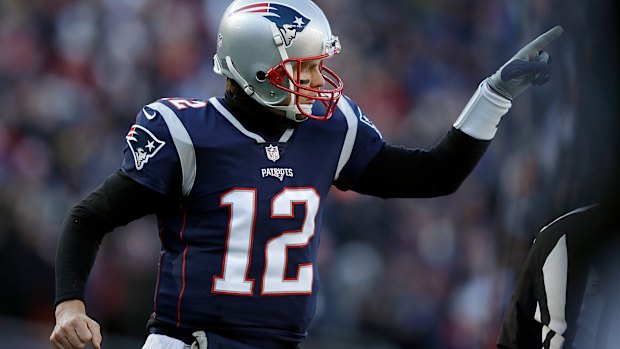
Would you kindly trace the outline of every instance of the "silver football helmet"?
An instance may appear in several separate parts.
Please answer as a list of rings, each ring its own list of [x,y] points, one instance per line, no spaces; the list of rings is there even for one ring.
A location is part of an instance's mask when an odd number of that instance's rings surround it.
[[[341,51],[339,37],[332,35],[329,23],[321,9],[310,0],[280,0],[276,2],[262,2],[254,0],[235,0],[226,10],[222,17],[218,32],[216,53],[214,57],[214,71],[236,81],[248,95],[261,104],[270,108],[285,111],[288,118],[298,121],[304,120],[308,117],[316,119],[327,120],[333,113],[343,88],[342,80],[332,71],[321,64],[320,70],[326,84],[320,89],[300,84],[300,71],[302,62],[328,58]],[[323,103],[326,108],[325,115],[312,115],[312,104],[299,103],[300,97]],[[293,70],[297,69],[296,79]]]

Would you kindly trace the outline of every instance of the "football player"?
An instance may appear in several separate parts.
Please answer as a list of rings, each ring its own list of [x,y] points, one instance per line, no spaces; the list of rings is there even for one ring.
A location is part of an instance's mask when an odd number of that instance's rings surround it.
[[[508,111],[514,98],[531,84],[541,84],[549,79],[549,55],[541,50],[562,33],[560,26],[552,29],[527,45],[494,74],[482,82],[455,123],[439,143],[430,149],[410,149],[387,144],[358,104],[343,94],[343,80],[326,66],[327,60],[341,51],[341,44],[321,10],[311,0],[281,0],[277,3],[236,0],[224,11],[218,31],[214,70],[227,78],[225,95],[204,100],[164,98],[144,106],[127,135],[122,167],[70,210],[63,224],[56,265],[56,325],[50,338],[55,348],[79,348],[89,341],[98,349],[102,340],[99,325],[85,313],[84,288],[99,245],[105,234],[147,214],[157,214],[161,247],[153,313],[149,321],[145,349],[181,348],[297,348],[305,338],[316,307],[319,280],[316,260],[324,203],[331,187],[385,198],[402,197],[436,197],[454,192],[478,162],[494,136],[501,117]]]

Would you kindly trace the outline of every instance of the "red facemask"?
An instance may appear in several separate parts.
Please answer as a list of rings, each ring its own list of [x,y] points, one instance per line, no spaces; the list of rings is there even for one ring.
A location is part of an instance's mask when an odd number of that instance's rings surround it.
[[[303,58],[293,58],[287,59],[271,69],[267,72],[266,77],[271,84],[281,89],[297,96],[296,101],[297,108],[303,115],[313,119],[322,120],[327,120],[331,117],[337,106],[337,103],[342,94],[343,87],[343,83],[340,77],[331,70],[325,67],[321,61],[320,66],[320,72],[325,82],[325,86],[319,88],[315,88],[308,86],[304,86],[300,83],[301,71],[301,66],[303,62],[323,59],[329,56],[325,55]],[[299,97],[321,102],[326,108],[325,115],[314,115],[303,110],[301,106]],[[294,78],[293,74],[284,66],[288,63],[294,63],[293,65],[297,71],[297,78]],[[282,85],[287,77],[293,83],[294,89],[292,89],[288,86]]]

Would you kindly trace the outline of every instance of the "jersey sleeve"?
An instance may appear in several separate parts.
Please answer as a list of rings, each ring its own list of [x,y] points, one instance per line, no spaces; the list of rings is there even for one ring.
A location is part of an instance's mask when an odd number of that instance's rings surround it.
[[[347,139],[345,139],[345,148],[350,147],[349,157],[342,168],[337,175],[336,180],[338,189],[350,189],[357,181],[370,162],[378,153],[385,143],[380,132],[377,128],[356,103],[347,97],[343,97],[341,108],[347,119],[350,128],[354,130],[354,136],[347,135]]]
[[[153,107],[162,103],[156,102],[142,108],[136,117],[136,121],[130,128],[125,138],[124,159],[121,167],[125,174],[137,182],[155,191],[165,194],[170,194],[179,190],[181,169],[179,157],[169,127],[161,113]]]

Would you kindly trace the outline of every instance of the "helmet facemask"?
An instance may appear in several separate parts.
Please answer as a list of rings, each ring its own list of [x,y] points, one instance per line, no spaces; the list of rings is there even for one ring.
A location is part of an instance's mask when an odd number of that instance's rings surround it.
[[[320,56],[301,58],[290,58],[285,60],[268,71],[265,77],[274,86],[287,92],[291,95],[288,106],[270,106],[276,109],[288,111],[291,110],[299,115],[302,115],[302,119],[309,118],[320,120],[326,120],[330,118],[334,111],[343,89],[343,83],[339,76],[335,74],[332,70],[324,66],[322,59],[329,57],[329,53]],[[325,86],[316,88],[303,84],[301,79],[302,71],[302,63],[315,60],[322,60],[319,64],[319,70],[325,82]],[[301,104],[299,100],[303,98],[322,103],[326,107],[325,115],[316,116],[312,114],[312,104]],[[288,80],[288,86],[285,84]]]

